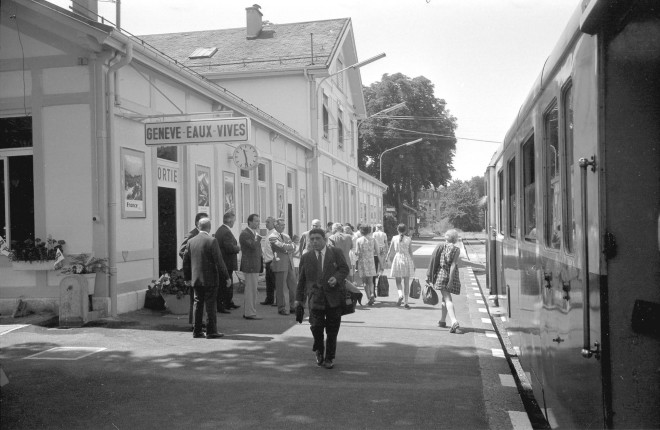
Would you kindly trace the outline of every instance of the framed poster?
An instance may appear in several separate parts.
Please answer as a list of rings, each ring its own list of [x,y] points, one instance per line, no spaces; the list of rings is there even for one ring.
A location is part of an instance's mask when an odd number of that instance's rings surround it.
[[[306,190],[302,189],[300,191],[300,222],[304,224],[307,223],[306,211]]]
[[[277,218],[281,218],[285,219],[286,218],[285,214],[284,191],[284,185],[282,184],[276,184],[277,194]]]
[[[228,172],[223,172],[223,182],[224,186],[223,188],[224,196],[223,200],[224,204],[223,213],[232,212],[236,215],[235,196],[235,177],[234,173]]]
[[[211,184],[210,179],[210,168],[196,164],[195,168],[197,199],[197,213],[204,212],[210,215],[211,214],[210,209]]]
[[[146,213],[145,189],[146,185],[145,154],[146,153],[128,148],[120,147],[120,169],[122,197],[122,218],[146,218]]]

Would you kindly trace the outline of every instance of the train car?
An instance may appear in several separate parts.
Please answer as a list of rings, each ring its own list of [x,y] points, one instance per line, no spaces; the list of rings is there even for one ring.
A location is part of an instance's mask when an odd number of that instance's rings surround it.
[[[648,0],[585,0],[580,3],[521,108],[500,149],[494,155],[486,171],[488,240],[487,252],[489,288],[507,312],[505,325],[543,413],[552,428],[660,428],[660,2]]]

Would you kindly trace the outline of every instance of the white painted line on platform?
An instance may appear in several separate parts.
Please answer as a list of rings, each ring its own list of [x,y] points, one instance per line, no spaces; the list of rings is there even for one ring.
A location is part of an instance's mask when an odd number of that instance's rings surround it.
[[[488,318],[481,318],[482,323],[487,324],[491,324],[491,320]]]
[[[504,352],[502,349],[497,348],[493,348],[491,349],[493,357],[503,358],[505,357]]]
[[[478,311],[483,313],[487,313],[489,311],[485,308],[478,308]]]
[[[477,299],[476,302],[478,304],[484,305],[485,304],[483,300],[479,299]]]
[[[517,346],[513,346],[513,348],[516,353],[516,355],[520,356],[520,348]]]
[[[500,317],[501,321],[506,322],[507,320],[505,316],[502,316]]]
[[[483,296],[479,293],[474,293],[474,295],[473,293],[474,297],[478,297],[480,298]]]
[[[499,376],[502,386],[507,387],[516,387],[516,384],[514,379],[512,375],[510,374],[499,374]]]
[[[413,255],[420,256],[420,255],[424,256],[428,255],[428,256],[432,255],[436,245],[424,245],[419,248],[413,252]]]
[[[526,412],[512,411],[508,411],[509,417],[514,430],[532,430],[533,428]]]
[[[88,356],[106,349],[107,348],[93,347],[56,347],[32,355],[24,358],[25,359],[61,360],[77,360]]]
[[[0,326],[0,335],[2,335],[21,328],[29,326],[26,324],[10,324],[8,325],[4,325]]]
[[[415,364],[434,364],[436,355],[437,348],[433,347],[422,347],[417,349],[414,361]]]
[[[472,287],[472,289],[476,291],[480,291],[480,288],[476,287]]]
[[[486,337],[492,338],[496,338],[498,337],[496,333],[487,332],[486,334],[485,332]]]

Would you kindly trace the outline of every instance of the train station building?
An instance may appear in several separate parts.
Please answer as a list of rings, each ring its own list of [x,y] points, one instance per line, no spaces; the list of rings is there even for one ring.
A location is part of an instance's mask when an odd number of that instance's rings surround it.
[[[133,37],[80,11],[70,11],[41,0],[3,1],[0,25],[0,150],[1,236],[9,243],[33,238],[65,240],[64,254],[90,253],[108,259],[111,274],[97,274],[93,307],[114,315],[143,307],[145,287],[162,271],[178,267],[177,246],[192,227],[196,212],[208,212],[215,227],[220,226],[224,212],[234,211],[238,219],[233,231],[237,237],[250,213],[285,218],[291,235],[306,231],[312,218],[338,222],[374,222],[381,219],[383,184],[357,169],[357,120],[366,115],[358,69],[330,75],[358,61],[350,19],[317,22],[317,49],[286,67],[260,68],[266,61],[254,61],[255,67],[223,66],[211,73],[180,60],[178,50],[158,49],[159,36]],[[0,314],[9,313],[20,297],[34,310],[58,309],[61,274],[55,270],[24,270],[0,254]],[[243,29],[232,43],[224,34],[220,39],[235,46],[279,41],[283,47],[297,45],[284,36],[309,38],[307,23],[269,27],[257,19],[259,30],[254,38]],[[223,48],[200,38],[183,54],[193,61],[214,61],[204,49]],[[247,10],[248,24],[262,13],[254,7]],[[303,57],[302,51],[291,56]]]

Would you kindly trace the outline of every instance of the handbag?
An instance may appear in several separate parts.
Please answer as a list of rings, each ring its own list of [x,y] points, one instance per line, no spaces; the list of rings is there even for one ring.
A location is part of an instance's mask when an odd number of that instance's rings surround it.
[[[377,296],[382,297],[388,297],[389,295],[389,284],[388,279],[386,275],[380,275],[378,279],[377,288]]]
[[[422,298],[424,303],[427,304],[434,306],[438,304],[439,303],[439,299],[438,295],[433,288],[432,284],[428,282],[425,285],[424,290],[422,293]]]
[[[344,287],[342,288],[343,294],[343,298],[341,304],[342,316],[344,315],[351,314],[355,312],[355,303],[354,294],[349,291]]]
[[[409,297],[415,299],[419,299],[421,294],[421,286],[418,278],[413,278],[413,279],[410,286],[410,290]]]

